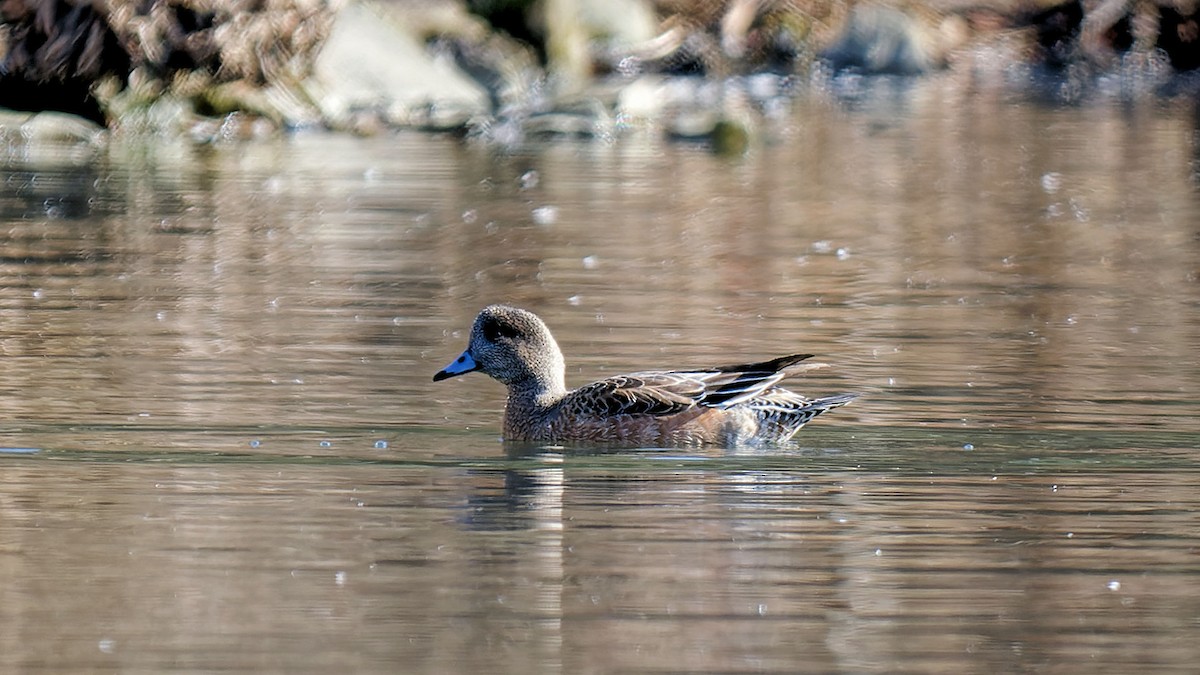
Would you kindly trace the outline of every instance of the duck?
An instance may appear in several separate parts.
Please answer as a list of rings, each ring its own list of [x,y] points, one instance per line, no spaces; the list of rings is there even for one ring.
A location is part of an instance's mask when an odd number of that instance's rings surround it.
[[[432,378],[436,382],[478,371],[507,386],[507,399],[503,422],[504,441],[637,447],[743,446],[785,443],[816,416],[851,402],[859,395],[848,393],[811,399],[776,385],[786,377],[824,364],[806,364],[812,354],[791,354],[760,362],[685,370],[644,371],[608,377],[574,389],[565,387],[565,359],[548,326],[533,312],[497,303],[481,309],[473,323],[467,349]]]

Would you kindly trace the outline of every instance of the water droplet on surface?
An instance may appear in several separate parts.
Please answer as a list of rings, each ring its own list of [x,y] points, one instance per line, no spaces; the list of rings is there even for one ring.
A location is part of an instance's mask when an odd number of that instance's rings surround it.
[[[388,442],[385,440],[377,440],[374,444],[374,448],[379,449],[384,449],[388,448]]]
[[[975,449],[975,446],[971,443],[965,443],[962,447],[963,450],[967,451],[971,451]]]
[[[252,448],[256,448],[260,447],[261,443],[259,440],[251,440],[248,445]]]
[[[532,214],[532,218],[535,223],[539,225],[545,226],[554,224],[558,219],[558,208],[554,206],[544,206],[533,209]]]
[[[1041,177],[1041,186],[1044,192],[1051,194],[1058,192],[1061,187],[1061,174],[1054,172],[1048,172]]]
[[[319,446],[323,448],[327,448],[331,447],[332,443],[329,441],[320,441]]]

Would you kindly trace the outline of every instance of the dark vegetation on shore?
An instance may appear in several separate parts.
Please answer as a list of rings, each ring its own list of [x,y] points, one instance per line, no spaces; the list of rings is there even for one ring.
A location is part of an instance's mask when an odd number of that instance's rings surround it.
[[[1001,57],[1053,73],[1105,73],[1133,63],[1150,64],[1155,72],[1182,73],[1200,69],[1200,4],[1193,0],[1140,2],[1129,0],[934,0],[879,3],[830,0],[605,0],[400,0],[380,3],[295,0],[5,0],[0,3],[0,106],[16,110],[67,112],[113,128],[169,99],[175,114],[216,117],[232,113],[247,114],[281,127],[314,125],[364,132],[388,126],[466,127],[482,118],[576,109],[585,92],[617,90],[644,77],[700,76],[712,80],[763,72],[789,77],[811,73],[815,69],[916,76],[953,66],[955,55],[1001,38],[1007,42]],[[367,81],[389,83],[374,90]]]

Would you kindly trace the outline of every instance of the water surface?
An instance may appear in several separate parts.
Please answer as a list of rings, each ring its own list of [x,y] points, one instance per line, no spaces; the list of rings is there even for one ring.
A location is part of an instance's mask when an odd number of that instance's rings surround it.
[[[847,100],[807,94],[762,130],[762,142],[738,160],[635,131],[612,142],[561,140],[505,150],[419,133],[363,139],[317,134],[218,147],[125,138],[91,151],[9,147],[0,194],[0,567],[0,670],[20,672],[875,672],[1191,672],[1200,656],[1194,637],[1200,612],[1200,413],[1198,120],[1193,105],[1169,101],[1056,107],[931,81]],[[499,299],[539,311],[567,354],[569,384],[627,370],[704,365],[805,350],[831,365],[794,383],[807,394],[861,391],[863,398],[816,421],[785,449],[593,452],[506,447],[498,441],[503,390],[480,375],[433,384],[429,377],[462,350],[474,312]]]

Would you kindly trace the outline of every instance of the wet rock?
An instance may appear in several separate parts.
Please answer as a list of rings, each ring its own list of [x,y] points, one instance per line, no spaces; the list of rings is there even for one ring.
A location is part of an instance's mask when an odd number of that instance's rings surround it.
[[[105,128],[91,121],[72,114],[48,111],[34,114],[8,112],[0,114],[0,136],[9,137],[18,137],[24,141],[34,143],[100,146],[104,143]]]
[[[919,75],[945,66],[947,51],[964,40],[962,24],[952,19],[935,30],[920,19],[894,8],[881,6],[859,5],[851,11],[839,37],[832,45],[823,51],[822,56],[836,71],[849,69],[869,74]]]

